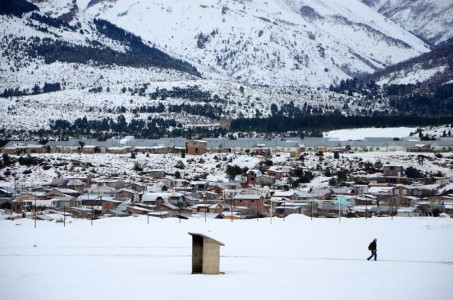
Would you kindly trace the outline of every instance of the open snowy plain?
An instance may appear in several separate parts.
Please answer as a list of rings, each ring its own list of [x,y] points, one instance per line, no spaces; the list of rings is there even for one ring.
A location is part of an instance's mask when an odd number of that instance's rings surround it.
[[[448,218],[426,218],[312,219],[299,215],[294,215],[283,219],[237,220],[233,221],[198,218],[180,221],[176,219],[149,219],[145,216],[94,220],[68,219],[65,227],[60,223],[40,221],[35,229],[33,220],[0,220],[0,299],[22,299],[198,299],[433,299],[451,299],[453,292],[453,220]],[[188,232],[203,233],[226,244],[221,249],[220,265],[221,275],[191,275],[191,237]],[[373,238],[378,238],[378,261],[367,261],[367,247]]]

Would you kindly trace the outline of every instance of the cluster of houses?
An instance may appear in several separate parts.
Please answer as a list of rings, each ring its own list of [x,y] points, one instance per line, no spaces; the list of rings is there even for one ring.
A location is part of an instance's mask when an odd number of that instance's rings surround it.
[[[244,180],[224,182],[195,181],[165,178],[153,180],[149,177],[139,182],[128,182],[120,178],[94,179],[89,177],[71,178],[56,178],[49,184],[24,190],[10,191],[0,188],[0,202],[11,202],[13,210],[17,213],[44,219],[52,218],[45,211],[53,211],[55,217],[65,213],[77,218],[97,218],[103,216],[127,216],[140,214],[163,218],[171,217],[184,218],[197,217],[231,219],[254,218],[268,216],[277,216],[284,217],[291,214],[303,214],[314,217],[361,217],[402,215],[407,216],[436,216],[442,214],[453,216],[453,194],[435,195],[432,190],[422,185],[418,186],[384,182],[362,185],[352,183],[348,186],[339,188],[314,188],[307,190],[274,189],[256,183],[258,170],[249,170]],[[403,178],[401,166],[384,166],[384,177],[390,181],[399,177]],[[281,170],[275,176],[288,176],[289,170]]]
[[[400,139],[384,138],[366,138],[362,140],[346,141],[340,141],[334,138],[324,138],[308,137],[303,139],[297,138],[280,139],[248,138],[231,139],[227,138],[207,138],[203,140],[190,140],[183,138],[139,139],[129,136],[122,139],[109,139],[105,141],[99,141],[91,139],[73,139],[66,141],[50,141],[43,145],[36,141],[10,141],[1,149],[2,153],[11,154],[54,153],[83,153],[87,154],[104,153],[122,154],[136,152],[155,154],[178,153],[201,155],[208,152],[213,153],[239,153],[260,155],[264,156],[280,152],[289,153],[293,158],[305,152],[387,152],[396,151],[419,152],[446,152],[453,151],[453,137],[440,138],[434,141],[422,141],[416,138],[404,138]]]
[[[70,178],[56,178],[49,184],[23,190],[19,187],[12,191],[0,187],[0,204],[9,202],[16,213],[33,214],[35,218],[50,218],[40,211],[53,210],[57,215],[66,213],[78,218],[96,218],[102,216],[125,216],[143,214],[150,216],[187,218],[191,217],[228,218],[250,218],[268,216],[285,216],[295,213],[318,217],[408,215],[412,216],[425,215],[453,214],[453,194],[434,195],[433,191],[423,185],[417,186],[411,185],[401,166],[384,165],[383,175],[372,179],[373,184],[359,185],[353,183],[343,188],[324,188],[305,190],[289,190],[288,186],[276,188],[275,183],[291,175],[291,167],[259,169],[248,170],[242,180],[225,182],[191,181],[181,179],[165,178],[164,170],[152,170],[135,182],[129,182],[120,178],[95,179],[90,177]],[[142,153],[157,154],[176,153],[198,155],[209,153],[237,153],[266,156],[281,153],[289,153],[291,157],[296,157],[305,152],[356,152],[379,151],[437,152],[453,151],[453,138],[442,138],[436,141],[422,141],[414,139],[369,138],[359,141],[341,141],[327,138],[283,139],[268,140],[261,138],[238,139],[212,138],[201,140],[190,140],[178,138],[152,140],[127,137],[122,139],[111,139],[104,141],[86,140],[51,141],[43,145],[33,141],[11,141],[2,148],[3,154],[62,153]],[[450,182],[452,178],[436,178],[446,184]]]

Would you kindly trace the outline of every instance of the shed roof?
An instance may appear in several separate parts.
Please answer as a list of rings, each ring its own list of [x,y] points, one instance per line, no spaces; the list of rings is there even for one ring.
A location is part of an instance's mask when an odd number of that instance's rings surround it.
[[[221,242],[219,241],[207,236],[203,234],[197,233],[193,233],[189,232],[188,234],[193,236],[197,236],[211,240],[217,243],[221,246],[226,246]]]
[[[235,200],[258,200],[262,198],[264,196],[257,194],[237,194],[232,198]]]

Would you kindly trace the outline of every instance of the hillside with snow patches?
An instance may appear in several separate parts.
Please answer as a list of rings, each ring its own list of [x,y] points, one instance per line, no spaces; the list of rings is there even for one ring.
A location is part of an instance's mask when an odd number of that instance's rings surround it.
[[[445,42],[453,37],[453,2],[449,0],[438,0],[434,1],[430,0],[362,0],[362,2],[370,6],[383,15],[423,40],[435,45]]]
[[[453,75],[453,44],[447,43],[435,47],[432,51],[421,55],[412,59],[391,66],[381,71],[379,71],[367,76],[381,85],[386,84],[413,84],[422,83],[433,86],[438,86],[452,83]]]
[[[361,73],[368,73],[428,51],[428,45],[359,1],[249,1],[238,1],[228,0],[215,2],[203,0],[187,1],[136,1],[132,3],[125,1],[84,1],[77,2],[84,10],[86,16],[103,18],[151,42],[162,49],[178,55],[191,62],[201,69],[206,77],[214,75],[255,84],[289,85],[318,87],[328,85]]]
[[[432,51],[415,58],[405,61],[373,74],[372,78],[380,84],[413,84],[427,82],[435,82],[439,84],[450,83],[453,77],[451,69],[453,58],[451,42],[453,37],[453,2],[446,0],[431,1],[429,0],[362,0],[362,2],[368,5],[386,17],[433,46]]]
[[[173,112],[166,110],[162,112],[142,112],[138,110],[144,106],[158,107],[160,105],[167,107],[177,105],[201,105],[199,100],[189,100],[182,97],[175,97],[151,99],[149,94],[158,90],[171,90],[175,88],[198,88],[213,95],[212,101],[207,103],[219,108],[219,117],[229,117],[233,118],[244,117],[269,116],[271,112],[271,105],[275,104],[279,107],[293,103],[297,107],[326,112],[341,110],[347,113],[358,115],[366,113],[370,110],[380,110],[389,109],[387,102],[368,100],[360,96],[347,96],[322,89],[278,87],[271,88],[260,86],[250,86],[232,82],[208,80],[186,81],[156,81],[145,85],[146,70],[141,74],[133,72],[136,77],[129,76],[128,80],[138,79],[136,84],[128,83],[113,84],[114,78],[102,75],[101,69],[92,68],[98,72],[93,74],[93,79],[103,77],[95,82],[97,87],[109,86],[108,90],[104,89],[100,92],[95,92],[88,88],[69,89],[45,94],[14,97],[1,100],[6,104],[0,108],[3,117],[0,121],[0,126],[7,129],[22,130],[41,128],[48,129],[51,121],[61,119],[73,122],[78,118],[84,117],[88,119],[100,120],[104,118],[116,119],[120,112],[128,123],[132,120],[144,120],[157,117],[175,121],[179,124],[186,126],[201,124],[206,125],[219,125],[218,118],[212,118],[197,114],[191,114],[183,112]],[[216,104],[212,102],[215,96],[219,97]],[[144,94],[135,91],[144,89]],[[122,92],[125,86],[129,90]],[[84,78],[82,82],[91,80]],[[122,72],[120,67],[116,72]],[[105,84],[101,82],[111,82]]]
[[[377,101],[358,94],[348,96],[328,91],[325,87],[361,73],[369,73],[429,51],[428,45],[360,1],[242,1],[227,0],[215,2],[205,0],[183,1],[157,1],[48,0],[44,1],[32,1],[40,10],[25,13],[21,16],[0,15],[2,30],[0,66],[0,92],[10,89],[12,96],[2,98],[0,127],[7,131],[24,131],[48,129],[52,121],[60,119],[72,122],[85,116],[88,120],[116,119],[121,112],[126,120],[149,120],[157,117],[176,121],[177,126],[218,124],[220,117],[251,117],[270,116],[273,103],[280,109],[286,105],[302,108],[307,114],[336,112],[345,115],[363,115],[378,111],[392,111],[385,99]],[[183,95],[162,96],[162,91],[195,89],[209,95],[203,100],[188,98]],[[47,83],[60,85],[59,89],[41,93]],[[211,114],[189,111],[187,105],[201,110],[213,110]],[[186,105],[186,111],[177,110],[180,105]],[[154,108],[160,106],[165,108],[156,112]],[[150,94],[160,92],[156,98]],[[164,56],[165,64],[159,62]]]

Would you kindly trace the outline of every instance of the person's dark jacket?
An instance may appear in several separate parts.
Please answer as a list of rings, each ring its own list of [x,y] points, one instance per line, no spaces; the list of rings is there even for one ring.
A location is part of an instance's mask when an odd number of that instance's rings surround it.
[[[374,241],[370,243],[368,248],[370,251],[374,251],[378,248],[377,247],[376,241]]]

